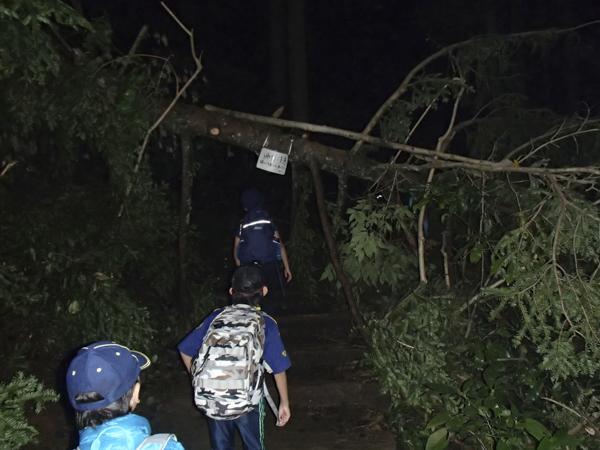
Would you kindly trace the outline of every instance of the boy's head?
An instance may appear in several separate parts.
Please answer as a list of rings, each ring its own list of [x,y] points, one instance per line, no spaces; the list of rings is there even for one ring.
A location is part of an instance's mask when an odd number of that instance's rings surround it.
[[[243,208],[248,211],[252,209],[262,207],[264,202],[264,198],[260,192],[255,188],[248,188],[243,191],[240,197],[240,202]]]
[[[139,373],[150,365],[150,359],[141,353],[131,351],[127,348],[111,341],[101,341],[81,348],[69,366],[66,383],[70,403],[76,411],[78,427],[81,421],[82,428],[89,425],[96,426],[114,418],[124,415],[131,411],[139,401]]]
[[[232,296],[233,303],[244,303],[253,306],[257,306],[260,300],[267,292],[262,267],[256,263],[238,266],[234,271],[232,276],[230,292]]]

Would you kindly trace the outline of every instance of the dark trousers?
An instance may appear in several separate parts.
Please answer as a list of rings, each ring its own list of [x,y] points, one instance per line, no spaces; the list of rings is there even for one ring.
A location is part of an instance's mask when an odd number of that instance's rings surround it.
[[[285,295],[280,267],[278,261],[263,264],[263,274],[265,278],[265,283],[268,289],[268,293],[261,301],[260,305],[262,310],[272,317],[275,313],[275,311]]]
[[[264,419],[265,413],[263,401],[262,399],[258,406],[238,419],[230,420],[215,420],[207,417],[211,446],[211,450],[235,450],[235,431],[237,430],[241,437],[244,450],[264,450]]]

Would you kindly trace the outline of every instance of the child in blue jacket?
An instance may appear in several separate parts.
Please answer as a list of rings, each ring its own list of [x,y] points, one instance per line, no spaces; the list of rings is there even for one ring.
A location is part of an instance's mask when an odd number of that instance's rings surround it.
[[[69,400],[75,411],[76,424],[80,436],[78,450],[135,450],[150,436],[151,430],[148,420],[132,412],[140,402],[139,396],[140,390],[139,373],[150,365],[150,360],[142,353],[130,351],[128,348],[111,341],[103,341],[81,348],[69,367],[66,381]],[[166,445],[165,450],[183,450],[183,446],[172,435]],[[142,450],[161,450],[162,442],[152,443],[147,441]]]

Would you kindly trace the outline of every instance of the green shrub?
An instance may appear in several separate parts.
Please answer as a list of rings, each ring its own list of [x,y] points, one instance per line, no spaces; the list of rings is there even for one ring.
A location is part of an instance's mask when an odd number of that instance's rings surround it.
[[[27,421],[25,414],[26,403],[34,401],[34,412],[39,413],[43,407],[44,403],[58,401],[58,396],[54,391],[47,389],[33,376],[25,377],[23,373],[19,373],[7,384],[0,384],[0,450],[15,450],[27,444],[37,442],[37,431]]]

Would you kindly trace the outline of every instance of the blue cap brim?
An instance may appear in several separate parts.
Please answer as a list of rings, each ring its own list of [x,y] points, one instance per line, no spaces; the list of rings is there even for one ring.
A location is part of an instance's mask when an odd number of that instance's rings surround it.
[[[141,370],[144,370],[148,368],[151,364],[151,360],[144,354],[140,352],[130,350],[133,356],[138,360],[140,367]]]

